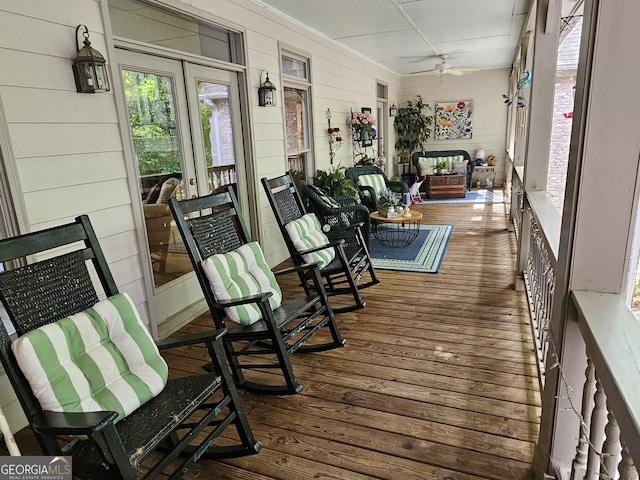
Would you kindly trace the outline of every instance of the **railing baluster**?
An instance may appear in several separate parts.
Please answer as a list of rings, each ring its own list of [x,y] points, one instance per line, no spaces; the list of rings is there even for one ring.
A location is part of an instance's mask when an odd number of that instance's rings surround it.
[[[594,406],[591,417],[590,430],[590,446],[587,464],[587,471],[585,476],[585,480],[597,480],[599,476],[600,464],[600,454],[604,438],[604,429],[607,415],[606,402],[606,395],[598,379],[596,382],[596,391],[594,395]]]
[[[529,246],[525,274],[528,285],[527,292],[532,312],[532,324],[536,341],[539,369],[541,373],[541,382],[544,383],[544,368],[548,351],[548,331],[555,287],[555,274],[546,245],[542,231],[530,209],[526,211],[530,227]]]
[[[616,468],[620,460],[620,453],[621,449],[620,442],[620,430],[614,415],[610,408],[607,419],[608,421],[605,430],[605,440],[603,444],[602,451],[600,473],[600,479],[605,480],[612,480],[615,478]]]
[[[633,460],[626,446],[622,450],[622,457],[618,468],[620,476],[620,480],[638,480],[639,478],[638,472],[633,462]]]
[[[572,463],[571,480],[582,480],[586,472],[587,460],[589,431],[585,419],[591,418],[594,402],[594,396],[596,387],[595,368],[590,358],[587,355],[587,366],[585,370],[585,381],[583,389],[580,424],[579,441],[576,450],[576,454]]]

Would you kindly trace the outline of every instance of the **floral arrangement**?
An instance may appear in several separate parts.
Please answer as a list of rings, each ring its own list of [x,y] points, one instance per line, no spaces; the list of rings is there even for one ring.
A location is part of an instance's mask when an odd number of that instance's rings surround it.
[[[355,130],[357,132],[365,131],[366,132],[371,133],[372,129],[376,124],[376,120],[372,116],[370,113],[352,112],[351,125]]]
[[[496,159],[495,155],[491,154],[487,156],[486,160],[487,164],[491,166],[495,165],[496,161]]]
[[[378,195],[377,201],[377,205],[379,209],[384,208],[394,207],[398,205],[399,200],[394,191],[388,190],[382,190]]]

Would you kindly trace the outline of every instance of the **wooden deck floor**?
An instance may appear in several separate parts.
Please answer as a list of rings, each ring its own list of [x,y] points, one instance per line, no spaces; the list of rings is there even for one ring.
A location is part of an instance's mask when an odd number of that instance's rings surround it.
[[[442,204],[416,206],[424,215],[423,223],[455,225],[441,270],[437,275],[378,270],[382,283],[363,291],[368,307],[357,312],[336,316],[347,347],[317,354],[295,355],[292,361],[299,381],[305,389],[297,396],[271,397],[240,391],[255,436],[264,444],[261,453],[250,457],[218,462],[201,459],[184,478],[265,480],[348,479],[441,480],[527,480],[538,430],[540,407],[539,391],[525,294],[513,290],[515,238],[508,230],[503,204]],[[17,436],[24,454],[36,454],[26,432]],[[210,327],[210,320],[203,317],[187,328]]]

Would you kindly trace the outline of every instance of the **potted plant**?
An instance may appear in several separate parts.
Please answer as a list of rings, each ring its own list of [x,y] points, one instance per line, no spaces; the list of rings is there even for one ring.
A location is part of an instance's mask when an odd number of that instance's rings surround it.
[[[377,198],[376,205],[378,209],[379,214],[385,217],[389,218],[393,217],[397,215],[396,210],[397,205],[398,207],[399,200],[396,193],[391,190],[384,190],[379,193]]]
[[[344,172],[347,167],[339,166],[331,167],[327,171],[317,170],[316,175],[313,179],[313,185],[323,190],[330,196],[343,196],[358,197],[358,190],[354,183],[345,176]]]
[[[410,155],[414,152],[424,150],[426,142],[431,137],[432,129],[433,117],[424,113],[432,108],[425,103],[419,94],[416,99],[407,101],[407,105],[399,107],[393,124],[397,137],[395,144],[395,148],[400,152],[400,157],[404,163],[408,163]]]
[[[436,166],[437,174],[441,175],[449,173],[449,163],[443,160],[436,162]]]

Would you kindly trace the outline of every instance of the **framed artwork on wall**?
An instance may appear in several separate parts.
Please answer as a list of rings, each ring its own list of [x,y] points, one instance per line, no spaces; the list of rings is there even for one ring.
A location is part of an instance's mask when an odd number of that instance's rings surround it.
[[[472,139],[472,126],[473,100],[441,102],[435,102],[435,140],[449,140]]]

